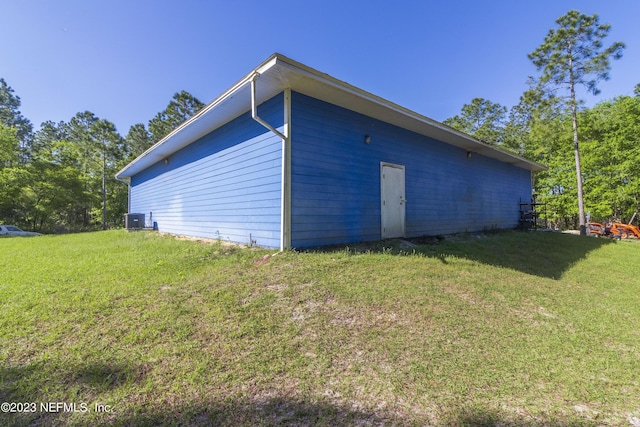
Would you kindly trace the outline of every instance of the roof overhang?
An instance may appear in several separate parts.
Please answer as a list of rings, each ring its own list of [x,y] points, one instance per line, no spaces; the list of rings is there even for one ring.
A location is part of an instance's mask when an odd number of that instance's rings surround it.
[[[345,108],[382,121],[447,143],[465,150],[533,171],[547,169],[542,165],[483,142],[429,118],[412,111],[276,53],[269,58],[209,104],[193,117],[185,122],[117,173],[118,179],[131,177],[250,110],[251,106],[251,80],[257,74],[259,78],[256,87],[256,103],[260,104],[278,94],[286,88]]]

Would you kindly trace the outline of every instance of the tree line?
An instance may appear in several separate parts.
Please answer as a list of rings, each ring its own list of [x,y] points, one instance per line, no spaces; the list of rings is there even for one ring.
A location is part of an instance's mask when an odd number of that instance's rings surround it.
[[[131,126],[126,136],[120,135],[112,121],[98,117],[90,111],[79,112],[67,122],[45,121],[35,133],[31,122],[20,113],[21,101],[4,79],[0,78],[0,223],[13,224],[32,230],[50,233],[71,232],[102,229],[122,225],[123,215],[127,212],[128,190],[124,183],[116,181],[115,173],[186,120],[195,114],[205,105],[185,90],[175,94],[165,109],[149,120],[147,125],[140,123]]]
[[[634,96],[621,95],[587,109],[576,94],[576,89],[583,86],[589,94],[599,94],[598,83],[608,79],[612,60],[621,59],[625,44],[619,41],[606,46],[604,42],[611,28],[609,24],[601,24],[597,13],[591,16],[572,10],[556,20],[556,27],[549,31],[542,44],[528,56],[540,73],[538,77],[528,77],[529,89],[520,97],[519,102],[508,111],[506,107],[482,98],[476,98],[463,106],[460,114],[443,121],[447,125],[470,134],[485,142],[547,166],[548,170],[534,174],[534,190],[539,202],[544,203],[543,214],[553,228],[579,228],[584,235],[588,219],[604,222],[614,219],[626,222],[632,219],[635,212],[640,212],[640,84],[635,86]]]
[[[558,19],[539,47],[528,55],[541,75],[528,79],[528,88],[519,99],[519,103],[509,109],[487,99],[475,98],[463,106],[460,114],[443,122],[485,142],[547,166],[548,170],[534,174],[534,191],[546,207],[543,212],[552,227],[584,229],[588,218],[602,222],[612,219],[627,221],[640,209],[640,84],[636,85],[633,96],[622,95],[587,108],[576,95],[576,88],[583,85],[589,93],[598,94],[598,82],[609,79],[610,61],[621,58],[625,44],[618,42],[603,46],[611,26],[599,22],[598,15],[588,16],[573,10]],[[145,124],[139,123],[132,126],[124,137],[119,134],[114,124],[88,111],[78,113],[67,122],[45,121],[34,133],[32,123],[20,113],[20,99],[6,82],[0,78],[0,223],[8,223],[43,232],[57,232],[91,230],[120,225],[127,210],[127,185],[115,180],[115,173],[205,106],[195,97],[184,91],[175,94],[166,107]]]

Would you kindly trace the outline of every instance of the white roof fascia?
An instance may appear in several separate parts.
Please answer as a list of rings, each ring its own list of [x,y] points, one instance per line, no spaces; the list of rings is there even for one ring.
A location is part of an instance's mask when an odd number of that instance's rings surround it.
[[[533,171],[545,170],[545,166],[516,155],[498,147],[492,146],[443,124],[304,65],[279,54],[275,53],[200,111],[142,154],[119,172],[116,177],[121,178],[130,177],[172,154],[251,109],[251,99],[249,85],[254,75],[259,74],[257,100],[259,104],[287,88],[409,130],[469,151],[473,152]],[[226,111],[218,109],[229,107]]]
[[[222,104],[234,97],[237,93],[250,84],[252,78],[258,70],[264,70],[268,69],[274,65],[277,59],[276,55],[274,54],[257,68],[252,71],[226,91],[216,98],[191,118],[187,120],[136,158],[116,174],[117,179],[126,177],[130,177],[156,163],[207,134],[216,128],[230,121],[237,116],[222,118],[216,121],[218,126],[211,127],[205,126],[204,130],[190,135],[186,135],[187,129],[199,121],[203,121],[206,116]],[[247,109],[240,114],[250,109],[250,97],[247,97]]]
[[[279,54],[279,57],[287,67],[300,74],[322,82],[339,90],[347,92],[362,100],[379,106],[386,110],[390,110],[409,119],[417,122],[418,126],[407,126],[390,119],[387,115],[383,117],[359,110],[351,105],[343,106],[349,109],[410,130],[423,135],[428,136],[467,150],[533,171],[546,170],[544,166],[495,146],[490,145],[462,132],[394,103],[325,74],[283,56]],[[308,94],[336,105],[336,102],[324,98],[321,93]],[[301,88],[297,91],[304,93],[304,89]],[[297,89],[295,83],[291,89]]]

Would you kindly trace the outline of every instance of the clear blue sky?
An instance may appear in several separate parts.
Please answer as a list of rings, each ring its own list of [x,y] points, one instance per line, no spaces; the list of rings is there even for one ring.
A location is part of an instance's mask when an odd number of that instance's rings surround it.
[[[275,51],[438,121],[453,116],[474,97],[482,97],[511,108],[526,88],[526,77],[537,73],[526,55],[540,45],[557,18],[573,8],[587,14],[599,13],[601,22],[613,25],[608,42],[622,41],[628,44],[622,59],[613,63],[610,81],[601,83],[600,97],[585,96],[588,105],[620,95],[631,95],[640,78],[640,2],[636,0],[547,0],[529,1],[507,0],[468,1],[342,0],[309,1],[301,0],[242,1],[217,0],[138,0],[70,1],[0,0],[0,74],[22,99],[21,111],[37,128],[44,120],[69,121],[77,112],[88,110],[114,123],[123,136],[133,123],[145,123],[165,107],[174,93],[185,89],[207,104]]]

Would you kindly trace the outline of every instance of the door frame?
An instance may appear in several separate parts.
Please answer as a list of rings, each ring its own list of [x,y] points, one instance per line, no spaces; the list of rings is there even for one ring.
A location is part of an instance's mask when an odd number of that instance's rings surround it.
[[[405,167],[406,166],[387,162],[380,162],[380,202],[381,210],[380,223],[381,239],[392,238],[405,237],[406,233],[406,172]],[[385,223],[383,217],[385,212],[384,187],[384,178],[383,176],[385,167],[389,167],[399,169],[402,171],[403,188],[402,197],[403,201],[402,206],[402,232],[401,236],[385,236]]]

